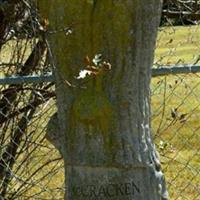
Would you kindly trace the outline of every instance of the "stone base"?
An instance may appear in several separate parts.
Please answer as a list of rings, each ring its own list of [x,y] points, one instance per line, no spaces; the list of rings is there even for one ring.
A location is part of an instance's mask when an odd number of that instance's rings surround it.
[[[78,167],[74,167],[69,166],[67,174],[68,178],[67,180],[68,184],[68,195],[70,200],[125,200],[144,199],[143,194],[144,194],[141,187],[141,181],[140,177],[144,174],[144,168],[124,169],[115,168],[93,167]]]

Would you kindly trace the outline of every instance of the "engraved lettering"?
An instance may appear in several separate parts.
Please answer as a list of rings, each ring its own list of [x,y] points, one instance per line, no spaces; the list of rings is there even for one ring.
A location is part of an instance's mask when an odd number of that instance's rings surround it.
[[[135,188],[137,192],[140,193],[140,190],[138,186],[133,182],[132,183],[132,187],[134,190]]]
[[[88,192],[87,194],[88,189],[88,186],[84,187],[81,187],[81,192],[82,196],[87,197],[88,197]]]
[[[116,184],[116,194],[117,196],[122,195],[123,197],[124,193],[124,187],[123,189],[124,184]]]
[[[126,182],[124,183],[112,183],[104,185],[90,185],[78,186],[74,186],[72,189],[73,195],[75,195],[77,197],[85,197],[94,199],[101,198],[111,198],[121,196],[133,196],[135,193],[136,192],[140,193],[140,188],[133,182]]]
[[[107,191],[108,196],[110,197],[114,197],[115,195],[115,189],[114,184],[108,184]]]
[[[79,187],[73,187],[72,190],[75,195],[80,196],[81,194],[81,187],[77,186]]]
[[[125,194],[127,195],[131,195],[132,194],[131,191],[132,186],[131,183],[126,183],[124,184],[125,188]],[[134,195],[134,192],[133,193]]]
[[[106,193],[106,189],[102,186],[101,185],[98,192],[98,196],[102,196],[106,197],[107,196]]]
[[[94,192],[96,191],[96,187],[94,185],[90,185],[90,193],[89,197],[96,197],[98,195]]]

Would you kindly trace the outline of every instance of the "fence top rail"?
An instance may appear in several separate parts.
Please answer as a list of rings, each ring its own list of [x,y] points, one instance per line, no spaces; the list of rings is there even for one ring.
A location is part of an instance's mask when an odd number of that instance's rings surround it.
[[[38,75],[22,76],[18,76],[6,77],[0,78],[0,85],[4,85],[17,84],[34,84],[46,82],[54,82],[55,78],[54,80],[54,75],[51,73],[49,73],[45,75]]]
[[[36,75],[22,76],[18,76],[4,77],[0,78],[0,85],[20,84],[34,84],[46,82],[54,82],[55,80],[55,78],[53,74],[51,73],[49,73],[45,75]],[[198,66],[199,65],[192,66],[194,65],[182,65],[178,66],[164,66],[157,68],[152,68],[152,77],[171,75],[181,74],[194,73],[200,73],[200,65]]]
[[[158,68],[152,68],[152,77],[160,76],[173,75],[180,74],[195,73],[199,73],[200,71],[200,65],[179,65],[173,66],[169,65],[171,66],[162,66]]]

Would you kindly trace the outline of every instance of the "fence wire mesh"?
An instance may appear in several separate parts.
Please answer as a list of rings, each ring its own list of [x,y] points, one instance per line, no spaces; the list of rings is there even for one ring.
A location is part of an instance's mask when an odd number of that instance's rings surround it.
[[[47,123],[52,115],[56,112],[56,102],[54,82],[26,83],[22,81],[20,84],[11,83],[0,85],[0,199],[34,199],[51,200],[63,199],[64,191],[64,171],[62,158],[59,153],[46,138]],[[195,200],[200,199],[200,185],[199,181],[200,165],[200,126],[199,122],[200,116],[200,73],[188,73],[186,74],[169,74],[154,77],[151,84],[152,94],[151,102],[152,106],[152,130],[154,139],[160,154],[162,166],[166,176],[170,197],[174,200]],[[0,79],[8,80],[9,77],[19,77],[35,75],[39,76],[48,75],[51,70],[48,51],[43,33],[45,26],[44,20],[39,19],[34,1],[0,1],[0,43]],[[153,70],[159,69],[163,67],[196,66],[200,64],[200,28],[198,21],[199,1],[180,1],[164,1],[162,20],[158,35]],[[5,12],[9,8],[10,12]]]
[[[63,179],[64,177],[62,160],[59,154],[49,142],[45,139],[46,125],[50,117],[56,111],[55,102],[55,92],[54,83],[26,83],[18,81],[18,84],[11,83],[0,85],[0,178],[0,199],[63,199]],[[1,17],[0,30],[0,78],[5,79],[11,77],[19,77],[35,75],[40,76],[48,74],[51,70],[48,60],[48,55],[46,46],[43,35],[42,36],[44,27],[37,14],[37,11],[32,1],[0,1],[0,13]]]
[[[189,73],[183,74],[175,73],[173,74],[167,74],[164,76],[157,76],[152,79],[151,87],[152,91],[152,96],[151,100],[152,104],[152,126],[155,142],[161,157],[162,166],[166,176],[168,184],[168,188],[171,199],[179,200],[186,199],[200,199],[200,186],[199,182],[200,164],[200,149],[199,145],[200,137],[200,130],[199,117],[200,103],[199,99],[200,93],[200,73]],[[195,67],[199,66],[200,58],[200,35],[199,16],[195,16],[196,19],[193,18],[192,13],[196,13],[195,9],[199,11],[199,1],[164,1],[163,13],[162,18],[163,26],[160,27],[157,39],[157,47],[155,53],[155,59],[153,68],[158,69],[163,66],[168,67],[176,67],[189,66],[195,69]],[[184,12],[188,11],[186,16]]]

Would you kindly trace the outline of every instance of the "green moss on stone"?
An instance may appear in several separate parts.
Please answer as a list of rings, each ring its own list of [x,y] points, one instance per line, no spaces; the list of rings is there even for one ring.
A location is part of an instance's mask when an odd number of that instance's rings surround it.
[[[87,133],[85,133],[91,137],[99,136],[97,135],[101,133],[104,141],[105,151],[110,152],[111,150],[116,144],[115,140],[111,134],[112,134],[114,127],[114,118],[115,120],[114,108],[110,102],[109,102],[108,98],[102,88],[102,74],[89,80],[86,86],[86,89],[81,89],[76,97],[72,107],[72,113],[71,115],[74,126],[72,129],[76,129],[79,125],[84,126]],[[70,137],[73,142],[75,136],[73,130]]]

